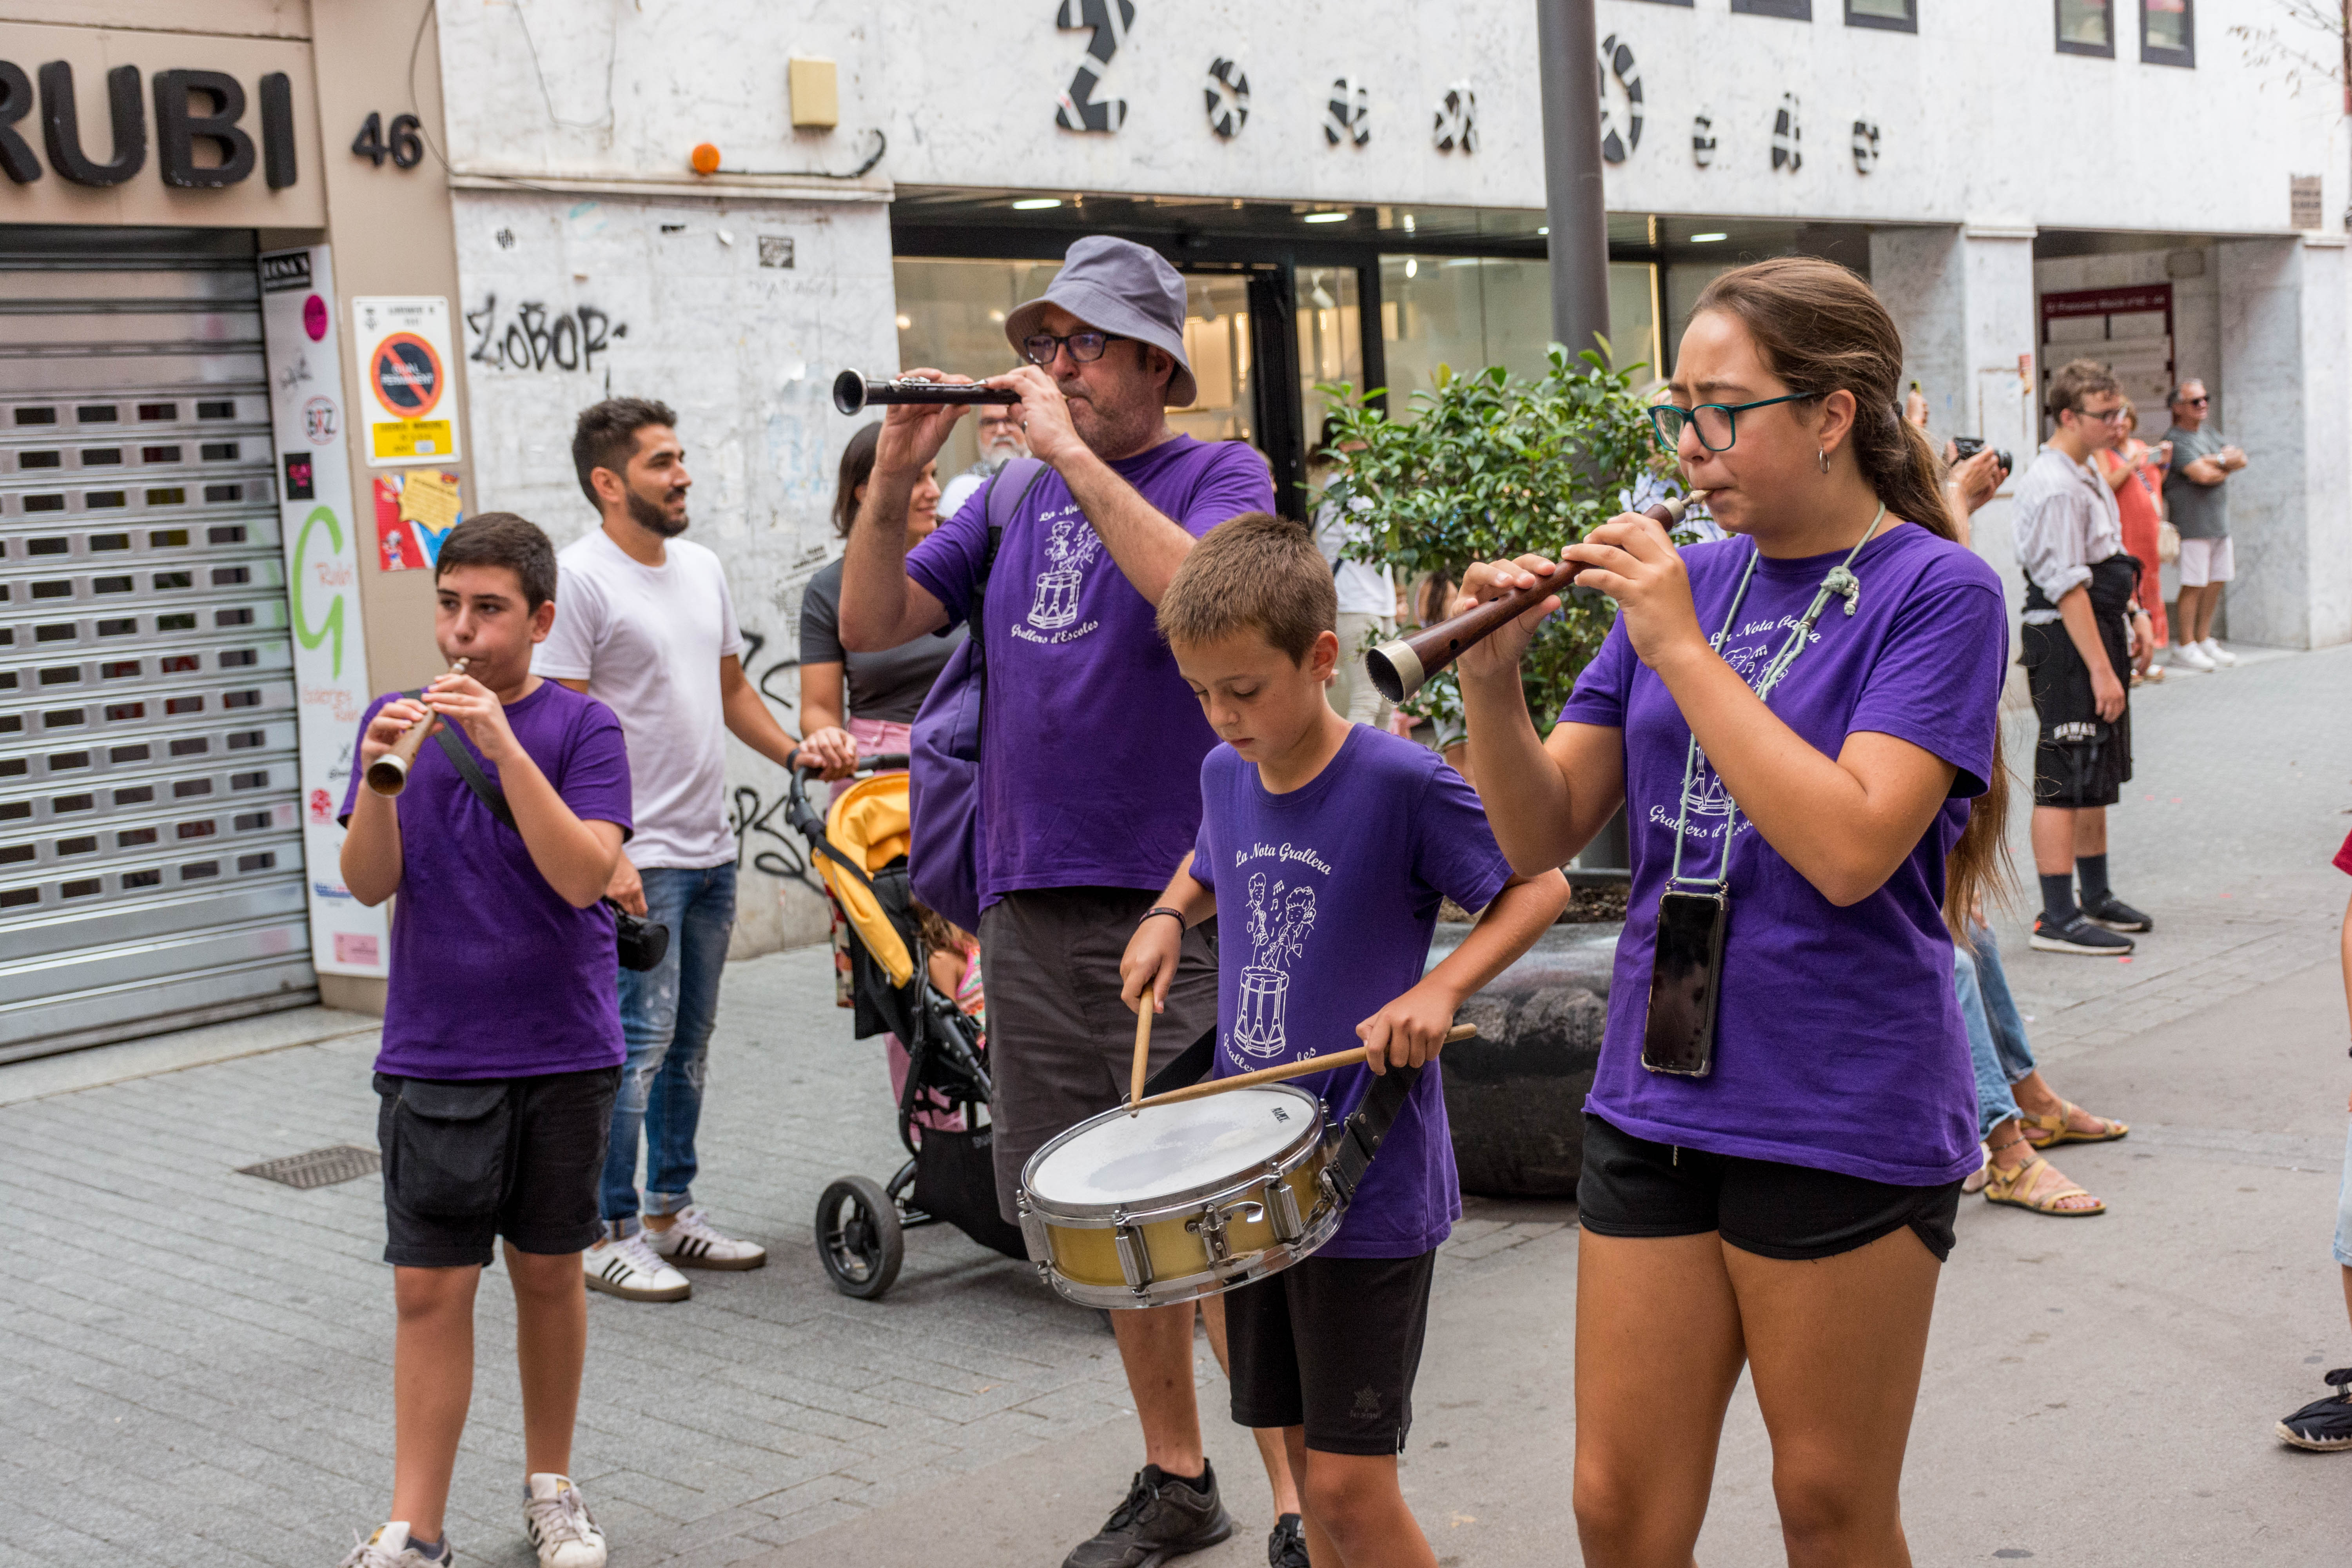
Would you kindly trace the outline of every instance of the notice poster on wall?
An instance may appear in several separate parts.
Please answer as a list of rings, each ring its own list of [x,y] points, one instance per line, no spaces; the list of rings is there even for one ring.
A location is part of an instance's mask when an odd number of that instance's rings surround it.
[[[385,909],[360,906],[340,877],[340,856],[345,831],[334,820],[354,764],[359,721],[370,699],[358,587],[360,531],[353,508],[348,448],[339,437],[341,387],[329,247],[320,246],[265,254],[258,259],[274,437],[284,466],[278,521],[287,565],[297,699],[298,740],[312,964],[320,973],[379,977],[388,974],[389,941]]]
[[[385,572],[430,569],[436,564],[442,542],[462,518],[459,475],[441,470],[414,469],[374,477],[373,480],[379,567]]]
[[[373,468],[445,462],[458,458],[448,300],[441,297],[357,297],[352,301],[368,465]]]

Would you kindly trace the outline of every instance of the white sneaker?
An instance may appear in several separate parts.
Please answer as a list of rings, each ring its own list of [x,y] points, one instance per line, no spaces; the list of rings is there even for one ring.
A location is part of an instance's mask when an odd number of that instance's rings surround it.
[[[542,1568],[604,1568],[608,1558],[604,1535],[595,1524],[580,1492],[565,1476],[541,1473],[528,1477],[525,1505],[527,1531]]]
[[[2194,670],[2203,672],[2213,672],[2217,667],[2214,660],[2206,653],[2200,643],[2183,642],[2174,647],[2170,663]]]
[[[2209,637],[2198,645],[2200,651],[2217,666],[2234,666],[2239,662],[2235,656],[2221,646],[2217,640]]]
[[[587,1287],[629,1300],[648,1301],[675,1301],[688,1299],[692,1288],[684,1276],[654,1253],[642,1231],[624,1239],[604,1238],[582,1253]]]
[[[681,1211],[666,1232],[646,1228],[640,1233],[659,1258],[677,1265],[725,1270],[747,1270],[762,1267],[767,1259],[766,1249],[757,1244],[726,1236],[711,1226],[698,1205]]]
[[[338,1568],[449,1568],[455,1560],[445,1538],[439,1557],[428,1557],[409,1542],[409,1525],[404,1521],[392,1521],[382,1526],[365,1541],[358,1543]]]

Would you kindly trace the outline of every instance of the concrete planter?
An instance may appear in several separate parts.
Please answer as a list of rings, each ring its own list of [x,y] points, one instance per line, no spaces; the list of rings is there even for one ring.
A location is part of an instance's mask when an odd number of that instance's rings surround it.
[[[1619,925],[1557,926],[1460,1010],[1459,1021],[1477,1026],[1478,1037],[1448,1048],[1443,1057],[1445,1099],[1461,1185],[1465,1192],[1491,1196],[1572,1197],[1581,1161],[1582,1104],[1598,1066]],[[1469,927],[1441,924],[1432,950],[1432,966],[1454,949]]]

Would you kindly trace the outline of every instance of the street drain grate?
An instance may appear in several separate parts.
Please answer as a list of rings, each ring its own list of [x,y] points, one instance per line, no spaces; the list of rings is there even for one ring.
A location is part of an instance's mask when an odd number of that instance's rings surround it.
[[[337,1184],[375,1173],[382,1168],[379,1151],[351,1145],[339,1145],[282,1157],[238,1169],[237,1173],[252,1175],[304,1190]]]

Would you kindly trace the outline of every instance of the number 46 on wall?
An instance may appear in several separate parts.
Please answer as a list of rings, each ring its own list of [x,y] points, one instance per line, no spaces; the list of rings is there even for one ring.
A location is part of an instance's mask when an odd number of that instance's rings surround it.
[[[424,155],[420,120],[414,113],[401,113],[392,120],[388,138],[385,134],[380,112],[369,112],[350,148],[356,156],[367,158],[379,169],[388,155],[395,167],[404,170],[417,166]]]

